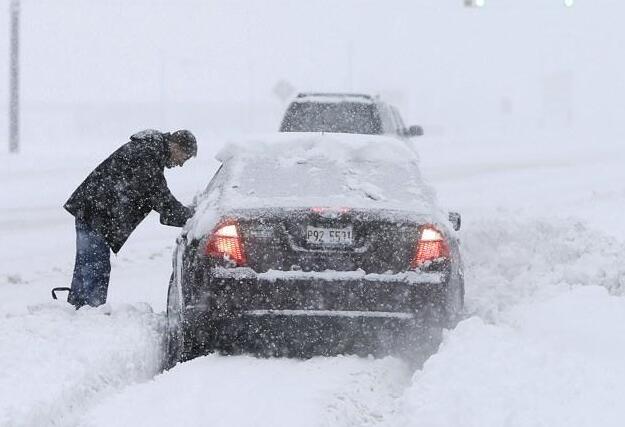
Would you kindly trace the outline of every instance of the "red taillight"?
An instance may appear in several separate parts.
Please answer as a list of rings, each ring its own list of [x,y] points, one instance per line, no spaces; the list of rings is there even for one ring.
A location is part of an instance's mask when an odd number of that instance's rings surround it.
[[[426,262],[449,257],[449,248],[442,234],[434,227],[430,225],[420,227],[419,238],[415,254],[411,263],[411,268],[416,268],[420,267]]]
[[[213,257],[229,259],[238,266],[246,265],[246,259],[241,237],[236,222],[230,222],[228,223],[224,223],[218,226],[208,240],[206,247],[206,254]]]

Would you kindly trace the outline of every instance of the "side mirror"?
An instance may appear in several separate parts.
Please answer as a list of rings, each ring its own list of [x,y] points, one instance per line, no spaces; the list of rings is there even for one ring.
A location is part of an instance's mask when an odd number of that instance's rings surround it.
[[[451,223],[454,230],[457,231],[461,228],[461,217],[460,213],[454,212],[449,212],[449,220]]]
[[[411,126],[407,129],[404,131],[405,136],[409,137],[422,136],[424,133],[422,126],[414,125],[412,126]]]

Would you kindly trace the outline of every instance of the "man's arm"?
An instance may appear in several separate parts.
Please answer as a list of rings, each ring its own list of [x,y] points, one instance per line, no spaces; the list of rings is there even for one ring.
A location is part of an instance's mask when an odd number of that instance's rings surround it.
[[[165,225],[181,227],[185,225],[186,221],[193,215],[193,210],[181,204],[171,193],[167,185],[166,179],[163,174],[158,174],[157,179],[152,196],[152,208],[160,214],[160,222]]]

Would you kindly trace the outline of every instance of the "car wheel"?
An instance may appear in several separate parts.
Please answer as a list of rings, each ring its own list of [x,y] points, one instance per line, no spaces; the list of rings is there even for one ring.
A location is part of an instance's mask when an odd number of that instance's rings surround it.
[[[462,275],[458,275],[455,286],[452,287],[451,292],[448,293],[446,300],[446,305],[445,309],[446,313],[446,323],[445,327],[448,329],[453,329],[461,319],[464,307],[464,281]]]
[[[403,336],[400,335],[400,339],[397,346],[396,355],[406,362],[412,370],[421,369],[426,360],[431,356],[436,353],[442,340],[442,334],[443,328],[438,324],[432,324],[429,322],[417,322],[413,327],[408,327],[402,331]]]
[[[180,289],[173,279],[173,274],[168,289],[167,308],[166,331],[166,353],[165,368],[170,369],[178,363],[186,360],[188,356],[189,341],[186,338],[186,332],[184,328],[184,321],[181,297]]]

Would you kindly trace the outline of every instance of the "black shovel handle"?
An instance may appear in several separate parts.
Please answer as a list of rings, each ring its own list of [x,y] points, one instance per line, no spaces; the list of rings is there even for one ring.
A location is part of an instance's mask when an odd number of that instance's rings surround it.
[[[65,291],[70,292],[71,289],[68,287],[56,287],[51,290],[52,298],[55,300],[57,300],[56,292],[61,291]]]

